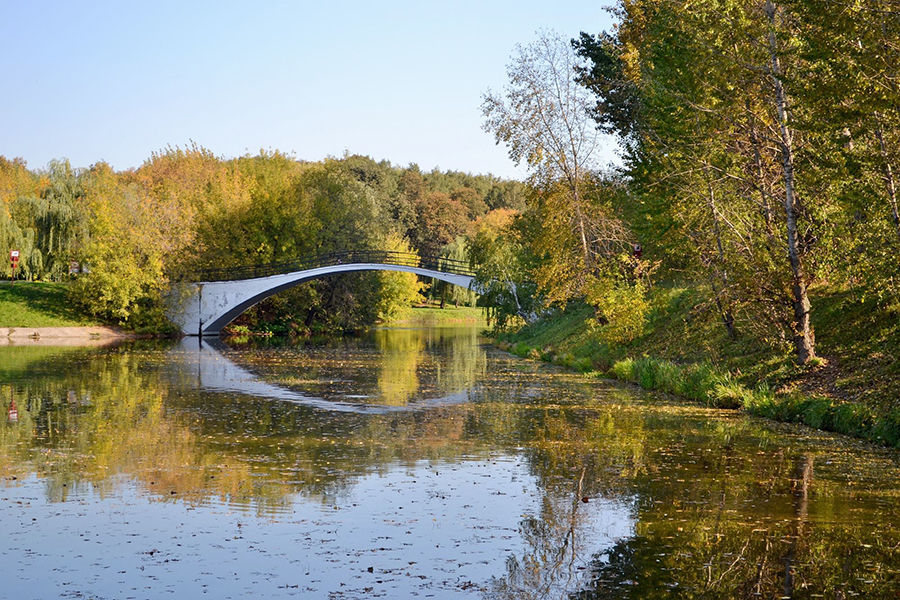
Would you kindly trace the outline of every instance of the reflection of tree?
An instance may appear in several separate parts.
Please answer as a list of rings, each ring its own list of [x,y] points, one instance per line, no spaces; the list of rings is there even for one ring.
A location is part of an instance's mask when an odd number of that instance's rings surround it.
[[[443,397],[472,388],[482,377],[486,363],[485,351],[477,342],[477,332],[475,328],[464,328],[386,329],[374,332],[373,337],[380,354],[380,367],[378,377],[378,386],[382,402],[392,405],[404,405],[417,398]]]
[[[14,390],[4,387],[0,406],[7,410],[12,392],[20,409],[17,424],[0,424],[0,473],[19,479],[32,472],[46,481],[49,498],[63,500],[86,484],[103,494],[115,488],[120,474],[134,479],[158,499],[200,501],[213,498],[267,512],[283,508],[290,494],[301,493],[330,502],[358,477],[401,461],[454,459],[463,453],[482,452],[461,438],[465,419],[461,410],[389,415],[341,415],[263,399],[185,393],[184,383],[193,376],[185,370],[168,368],[153,344],[138,343],[125,350],[104,351],[71,361],[59,353],[45,352],[22,368],[14,378],[24,382]],[[425,336],[395,338],[387,344],[404,360],[421,356]],[[380,364],[377,356],[356,355],[353,359],[377,371]],[[434,365],[450,360],[445,356],[430,359]],[[433,382],[438,368],[427,370]],[[440,335],[430,340],[440,345]]]
[[[113,352],[96,356],[90,360],[67,365],[55,379],[41,378],[16,387],[20,411],[20,422],[0,429],[0,456],[2,471],[21,470],[34,473],[45,480],[49,499],[62,501],[87,484],[102,495],[111,492],[122,475],[141,481],[147,491],[160,499],[200,501],[210,496],[229,498],[252,481],[249,467],[230,457],[211,454],[184,415],[170,414],[165,403],[171,392],[157,370],[149,369],[144,356],[138,353]],[[282,495],[269,493],[263,488],[246,495],[260,506],[282,504]]]
[[[28,397],[18,393],[12,385],[0,385],[0,419],[6,422],[11,404],[15,401],[18,413],[18,421],[14,424],[0,424],[0,480],[11,481],[24,477],[27,472],[27,462],[32,452],[31,447],[35,425],[32,413],[29,409]]]
[[[546,495],[542,501],[542,508],[539,516],[531,515],[520,521],[520,533],[528,548],[521,558],[511,555],[506,559],[507,574],[505,578],[493,580],[490,598],[552,598],[563,596],[566,591],[577,588],[584,575],[584,566],[590,557],[591,541],[587,536],[588,530],[586,521],[588,513],[580,508],[581,491],[576,489],[573,497]],[[579,489],[583,480],[579,479]]]
[[[853,508],[861,498],[848,498],[842,486],[820,480],[813,482],[813,454],[762,451],[740,427],[722,438],[724,445],[714,443],[726,431],[690,432],[683,445],[658,445],[653,461],[656,474],[632,483],[644,491],[638,505],[638,533],[593,559],[591,587],[575,596],[580,599],[625,597],[668,598],[674,592],[686,597],[774,598],[817,595],[828,597],[896,597],[899,588],[889,571],[900,559],[900,535],[892,525],[873,524],[872,515]],[[745,445],[737,448],[734,441],[743,438]]]
[[[374,333],[374,340],[380,355],[380,365],[377,380],[381,403],[394,406],[404,406],[416,397],[419,390],[419,367],[424,358],[423,353],[425,345],[425,340],[418,330],[379,330]]]
[[[477,343],[477,330],[473,328],[448,328],[419,329],[379,329],[360,339],[351,338],[290,348],[262,348],[252,345],[237,351],[225,352],[229,359],[254,372],[262,379],[298,390],[302,393],[330,400],[394,406],[404,406],[417,400],[441,398],[464,392],[479,382],[486,366],[485,349]]]
[[[445,358],[441,363],[438,373],[438,381],[441,389],[449,391],[457,391],[471,388],[479,382],[484,380],[487,362],[485,352],[478,342],[476,329],[471,327],[462,329],[442,328],[434,329],[435,335],[441,336],[442,345],[447,349],[441,355]]]
[[[424,338],[426,343],[396,342],[399,354],[421,352],[417,377],[443,389],[475,376],[468,403],[383,414],[336,413],[269,399],[192,390],[182,385],[155,345],[135,344],[127,349],[45,356],[10,376],[15,385],[0,385],[0,409],[7,410],[12,395],[20,410],[17,423],[0,422],[0,474],[9,486],[33,473],[45,481],[48,498],[65,501],[73,491],[88,485],[101,494],[111,493],[124,476],[136,482],[147,496],[160,501],[220,502],[267,515],[283,510],[297,493],[321,502],[337,503],[360,477],[426,461],[485,460],[500,453],[525,457],[540,503],[519,523],[524,548],[509,560],[507,571],[491,583],[494,597],[555,596],[580,587],[577,598],[667,597],[674,591],[688,597],[852,596],[895,597],[898,585],[892,572],[900,562],[900,514],[895,495],[900,472],[895,460],[816,438],[808,440],[698,407],[643,403],[607,384],[496,356],[487,375],[477,375],[485,356],[466,348],[464,339],[445,333]],[[590,526],[604,504],[596,499],[622,500],[633,509],[634,535],[597,554]],[[378,351],[340,345],[344,361],[381,374]],[[265,365],[285,355],[261,353],[255,365]],[[303,364],[324,374],[313,352]],[[449,374],[458,360],[465,378]]]
[[[625,413],[618,418],[611,413],[557,407],[520,410],[519,428],[528,432],[529,456],[533,474],[538,478],[542,495],[540,515],[527,515],[520,523],[520,532],[527,548],[521,557],[508,556],[506,577],[493,580],[488,598],[562,598],[567,591],[582,587],[596,542],[591,536],[590,521],[597,517],[594,501],[599,497],[626,497],[630,494],[622,474],[634,473],[642,461],[643,442],[647,434],[639,414]]]

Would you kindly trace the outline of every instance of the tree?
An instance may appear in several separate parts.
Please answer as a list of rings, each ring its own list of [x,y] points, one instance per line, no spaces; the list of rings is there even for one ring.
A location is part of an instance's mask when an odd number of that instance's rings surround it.
[[[178,230],[169,230],[170,218],[143,186],[119,176],[106,163],[98,163],[84,174],[83,181],[86,205],[89,209],[91,235],[79,258],[90,264],[90,273],[78,279],[71,290],[75,300],[93,314],[133,327],[146,327],[159,330],[166,321],[163,297],[168,288],[169,280],[166,273],[166,259],[171,257],[168,249],[184,247],[178,240]]]
[[[29,276],[39,269],[33,269],[42,258],[34,246],[35,238],[34,231],[12,213],[17,212],[15,204],[20,197],[36,198],[39,193],[39,178],[28,170],[25,161],[18,159],[9,160],[0,155],[0,257],[4,257],[1,273],[6,277],[11,276],[11,269],[8,259],[10,249],[20,251],[19,273]]]
[[[817,0],[791,0],[790,5],[799,17],[803,57],[810,63],[813,76],[802,81],[802,98],[810,107],[809,123],[817,132],[815,157],[823,177],[832,183],[842,212],[833,223],[846,247],[855,250],[842,256],[848,267],[843,278],[860,294],[894,301],[900,294],[900,287],[896,283],[900,274],[900,203],[897,171],[900,164],[900,40],[900,13],[887,0],[866,0],[842,5],[840,10],[823,10]]]
[[[602,137],[591,118],[589,111],[593,103],[591,95],[574,81],[575,70],[580,64],[568,42],[553,32],[539,32],[537,41],[525,47],[517,46],[513,61],[507,65],[508,84],[502,96],[488,91],[483,98],[482,109],[485,131],[493,134],[498,144],[502,142],[508,146],[510,157],[517,165],[524,161],[530,170],[531,183],[537,187],[563,185],[567,195],[567,218],[578,235],[585,269],[590,269],[594,262],[586,223],[587,213],[582,191],[585,177],[597,168],[597,153]]]
[[[463,187],[453,191],[450,195],[451,199],[459,203],[466,208],[469,220],[473,221],[486,213],[488,209],[486,204],[482,196],[476,189],[469,187]]]
[[[447,195],[439,192],[427,193],[417,201],[415,206],[417,215],[416,225],[412,239],[415,246],[423,255],[433,257],[441,255],[443,248],[455,240],[458,235],[463,232],[467,224],[466,209],[458,202]]]
[[[621,22],[614,37],[604,34],[596,38],[584,36],[575,44],[595,65],[581,72],[581,80],[601,98],[595,105],[607,111],[595,116],[603,127],[615,128],[626,145],[631,185],[654,210],[643,222],[655,218],[655,237],[662,246],[680,251],[712,284],[725,326],[733,333],[732,303],[736,299],[763,304],[791,337],[798,363],[804,364],[816,357],[808,287],[829,255],[827,221],[836,208],[830,197],[831,182],[819,176],[809,148],[816,135],[809,127],[810,100],[803,93],[803,81],[812,78],[809,61],[797,50],[803,46],[802,25],[788,3],[745,3],[732,0],[692,2],[638,0],[620,3]]]
[[[9,163],[0,166],[0,188],[0,195],[12,198],[4,208],[10,215],[7,235],[20,251],[22,272],[32,278],[50,278],[58,280],[68,274],[69,263],[79,251],[87,236],[87,230],[80,174],[73,169],[66,160],[50,162],[46,170],[40,173],[40,184],[28,186],[27,179],[23,179],[24,163]],[[13,197],[17,187],[19,193]]]
[[[409,169],[405,170],[399,178],[397,194],[393,198],[391,205],[391,217],[397,224],[403,234],[412,237],[416,226],[417,216],[416,205],[426,194],[426,184],[417,166],[412,165]]]
[[[606,302],[591,292],[614,289],[611,280],[618,279],[627,272],[619,256],[630,247],[631,235],[620,219],[615,216],[605,196],[611,178],[598,174],[598,151],[605,138],[590,115],[594,102],[589,91],[576,83],[575,75],[585,64],[577,58],[570,44],[552,32],[540,32],[536,42],[524,47],[519,46],[507,70],[509,81],[502,96],[487,91],[483,100],[484,129],[508,146],[510,157],[517,163],[525,162],[530,170],[528,200],[530,217],[538,224],[539,232],[531,241],[531,251],[541,259],[531,273],[547,301],[562,305],[574,298],[584,298],[597,309],[598,320],[604,324],[611,317],[599,308]]]
[[[469,239],[468,252],[470,261],[476,272],[476,280],[482,300],[488,307],[488,317],[497,331],[502,330],[512,323],[519,322],[531,323],[537,319],[538,294],[536,287],[530,276],[533,259],[527,240],[533,237],[533,232],[527,230],[529,223],[517,213],[508,209],[497,209],[488,213],[475,224],[474,233]]]
[[[397,318],[413,304],[423,301],[421,293],[424,287],[415,274],[403,272],[385,270],[378,272],[379,294],[376,307],[378,320],[388,322]],[[405,253],[412,253],[409,243],[395,234],[389,234],[382,244],[382,250]]]

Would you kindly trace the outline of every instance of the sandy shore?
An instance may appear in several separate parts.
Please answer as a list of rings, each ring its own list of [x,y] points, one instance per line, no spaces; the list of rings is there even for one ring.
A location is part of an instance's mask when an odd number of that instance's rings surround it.
[[[134,337],[134,335],[123,331],[119,328],[106,326],[90,326],[88,327],[46,327],[42,328],[22,327],[0,327],[0,346],[52,345],[57,346],[78,345],[76,346],[105,345],[115,341]]]

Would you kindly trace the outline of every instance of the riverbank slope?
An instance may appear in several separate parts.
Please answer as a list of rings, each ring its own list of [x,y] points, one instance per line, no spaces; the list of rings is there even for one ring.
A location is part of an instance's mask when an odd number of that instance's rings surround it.
[[[788,343],[766,337],[767,328],[747,313],[738,318],[738,339],[729,339],[705,290],[694,287],[668,286],[651,291],[652,307],[644,334],[626,345],[606,345],[588,307],[578,306],[552,314],[531,326],[498,337],[498,344],[516,355],[549,361],[595,375],[610,376],[679,395],[714,406],[739,409],[778,420],[803,423],[821,429],[844,433],[900,448],[900,361],[894,359],[900,350],[900,308],[880,306],[875,300],[858,298],[849,292],[824,287],[813,289],[813,319],[821,360],[804,369],[795,365]]]
[[[135,336],[119,328],[107,325],[79,311],[69,299],[66,284],[56,283],[18,281],[14,284],[6,281],[0,283],[0,346],[49,345],[57,346],[70,345],[103,345],[116,340]]]
[[[386,322],[384,325],[391,326],[432,326],[455,325],[480,325],[486,327],[487,325],[484,309],[475,307],[446,305],[443,309],[436,306],[417,306],[411,307],[402,312],[397,318]]]
[[[0,284],[0,328],[64,328],[100,326],[104,324],[82,312],[69,300],[67,285],[63,283],[35,282],[17,281],[13,284],[4,280]]]

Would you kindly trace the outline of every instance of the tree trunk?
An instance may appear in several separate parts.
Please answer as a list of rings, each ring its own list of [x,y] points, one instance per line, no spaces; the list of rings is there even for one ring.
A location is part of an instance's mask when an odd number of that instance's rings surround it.
[[[898,207],[896,187],[892,168],[884,140],[883,127],[879,118],[876,112],[877,127],[876,133],[879,144],[885,183],[892,212],[892,217],[897,233],[899,239],[900,237],[900,212],[898,212]]]
[[[765,173],[762,162],[761,144],[756,127],[756,119],[750,109],[750,103],[748,99],[746,105],[750,121],[750,129],[751,143],[753,144],[754,164],[756,170],[757,182],[757,188],[759,192],[767,234],[770,240],[774,239],[775,235],[773,213],[770,202],[770,194],[766,184]]]
[[[572,183],[572,191],[574,199],[574,203],[583,253],[585,266],[586,271],[590,271],[592,267],[592,261],[590,255],[590,251],[584,221],[585,220],[580,202],[580,196],[578,190],[577,181]]]
[[[718,259],[716,271],[722,283],[722,292],[726,291],[729,285],[719,219],[715,204],[715,195],[711,179],[709,173],[708,165],[704,165],[704,170],[706,178],[708,190],[708,202],[714,226],[714,233],[716,241],[718,253]],[[721,292],[717,291],[713,285],[713,291],[719,312],[729,337],[735,340],[737,336],[732,312],[725,307],[721,299]]]
[[[802,365],[806,364],[815,357],[815,342],[810,320],[810,311],[811,307],[806,286],[806,277],[801,262],[799,243],[798,216],[798,207],[795,192],[793,142],[790,128],[786,94],[782,84],[775,32],[775,7],[771,0],[766,0],[766,13],[770,21],[769,44],[771,63],[771,76],[774,87],[781,138],[780,142],[782,157],[785,188],[785,202],[788,254],[792,275],[792,301],[794,313],[793,336],[797,361]]]

